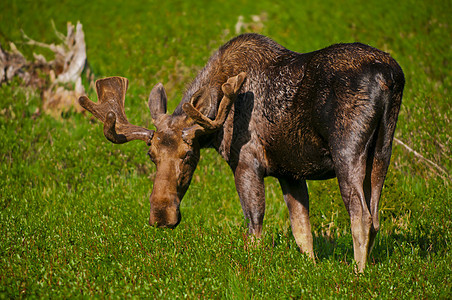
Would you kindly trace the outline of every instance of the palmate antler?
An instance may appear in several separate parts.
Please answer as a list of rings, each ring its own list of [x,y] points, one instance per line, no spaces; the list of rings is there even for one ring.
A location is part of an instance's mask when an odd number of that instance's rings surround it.
[[[92,102],[88,97],[84,96],[80,97],[79,100],[80,105],[87,110],[104,123],[103,131],[106,138],[113,143],[120,144],[134,140],[143,140],[149,145],[155,131],[138,126],[129,123],[126,117],[124,109],[125,94],[128,87],[128,79],[121,77],[109,77],[96,81],[96,88],[98,99],[98,103]]]
[[[191,101],[183,104],[182,108],[188,116],[194,120],[197,124],[184,132],[184,137],[191,137],[191,138],[216,131],[222,127],[237,97],[239,91],[244,83],[246,76],[246,72],[242,72],[236,76],[229,78],[222,86],[222,90],[224,95],[219,105],[218,111],[214,121],[210,119],[195,108]]]

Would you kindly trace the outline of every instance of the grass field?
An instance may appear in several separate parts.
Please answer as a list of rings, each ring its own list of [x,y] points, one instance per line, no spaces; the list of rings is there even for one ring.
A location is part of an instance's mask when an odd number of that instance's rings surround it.
[[[118,1],[42,1],[6,0],[0,2],[0,44],[8,50],[8,41],[14,41],[22,52],[30,57],[38,49],[22,44],[21,29],[36,41],[57,42],[51,23],[64,33],[67,21],[83,23],[89,66],[97,78],[115,75],[129,77],[130,84],[126,102],[128,118],[132,123],[152,127],[146,104],[148,94],[155,83],[164,82],[170,99],[169,112],[176,107],[186,85],[202,67],[215,49],[235,35],[239,15],[249,25],[244,31],[257,31],[298,52],[309,52],[337,42],[360,41],[389,52],[403,68],[407,80],[396,137],[440,167],[436,168],[398,144],[394,145],[393,157],[380,204],[381,229],[368,267],[363,274],[354,274],[352,239],[348,216],[341,200],[336,180],[309,182],[314,245],[317,261],[315,265],[299,252],[291,233],[287,210],[277,180],[266,179],[267,205],[263,241],[252,248],[246,240],[246,230],[231,170],[214,150],[204,150],[189,191],[182,202],[182,223],[174,230],[160,230],[147,225],[154,167],[146,155],[147,147],[139,141],[116,146],[105,140],[99,123],[90,121],[88,116],[70,111],[56,118],[44,113],[34,114],[41,105],[40,93],[21,87],[19,80],[0,87],[0,292],[0,298],[144,297],[157,298],[318,298],[444,298],[452,298],[452,208],[450,188],[451,156],[452,30],[451,26],[452,6],[450,1],[379,0],[359,1],[267,1]],[[261,24],[252,21],[252,15],[260,16]],[[96,99],[95,92],[89,89],[89,97]]]

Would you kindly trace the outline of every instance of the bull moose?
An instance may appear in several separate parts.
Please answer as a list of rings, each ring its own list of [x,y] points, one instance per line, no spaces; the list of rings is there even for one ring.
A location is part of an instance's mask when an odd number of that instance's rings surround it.
[[[124,103],[129,80],[121,77],[111,77],[98,80],[96,84],[98,103],[94,103],[85,96],[79,97],[80,104],[103,122],[104,136],[112,142],[120,144],[133,140],[144,140],[149,147],[148,155],[156,166],[156,175],[150,199],[150,225],[173,228],[181,222],[180,203],[189,186],[200,156],[200,148],[213,147],[228,163],[234,175],[236,187],[250,235],[261,237],[265,208],[264,177],[273,176],[279,180],[289,212],[293,235],[302,252],[314,259],[313,242],[309,217],[309,204],[306,180],[321,180],[337,177],[342,198],[350,217],[355,259],[359,272],[364,269],[376,235],[379,229],[378,203],[390,161],[393,139],[405,81],[402,69],[389,54],[360,43],[336,44],[320,50],[304,54],[290,51],[269,38],[258,34],[244,34],[234,38],[219,48],[187,89],[173,114],[167,114],[167,96],[161,83],[156,84],[150,94],[148,104],[156,131],[130,124],[125,116]]]

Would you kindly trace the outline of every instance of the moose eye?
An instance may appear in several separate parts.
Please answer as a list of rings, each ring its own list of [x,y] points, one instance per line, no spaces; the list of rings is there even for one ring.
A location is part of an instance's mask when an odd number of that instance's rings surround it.
[[[182,159],[185,161],[187,161],[191,159],[194,155],[194,151],[190,150],[185,153],[185,157]]]

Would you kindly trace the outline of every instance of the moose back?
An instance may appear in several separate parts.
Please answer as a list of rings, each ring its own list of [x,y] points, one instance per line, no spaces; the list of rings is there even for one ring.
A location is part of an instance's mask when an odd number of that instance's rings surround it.
[[[84,96],[79,99],[80,104],[104,123],[104,134],[112,143],[122,143],[137,139],[145,141],[149,146],[148,154],[157,167],[153,190],[150,197],[150,225],[174,228],[181,220],[180,203],[188,188],[199,158],[201,148],[212,147],[226,160],[233,172],[237,189],[250,234],[261,237],[265,209],[264,176],[274,176],[279,180],[289,212],[293,235],[301,250],[314,260],[313,241],[309,217],[309,204],[306,180],[318,180],[337,177],[342,198],[350,217],[355,259],[359,270],[363,271],[379,227],[378,204],[391,156],[393,138],[404,86],[404,75],[398,63],[386,53],[363,44],[337,44],[314,52],[302,54],[288,50],[267,37],[255,34],[243,34],[229,41],[216,52],[188,88],[172,115],[166,113],[167,97],[162,84],[157,84],[151,91],[148,104],[156,131],[129,124],[124,112],[124,103],[128,82],[124,77],[112,77],[98,80],[96,84],[98,103],[94,103]]]

